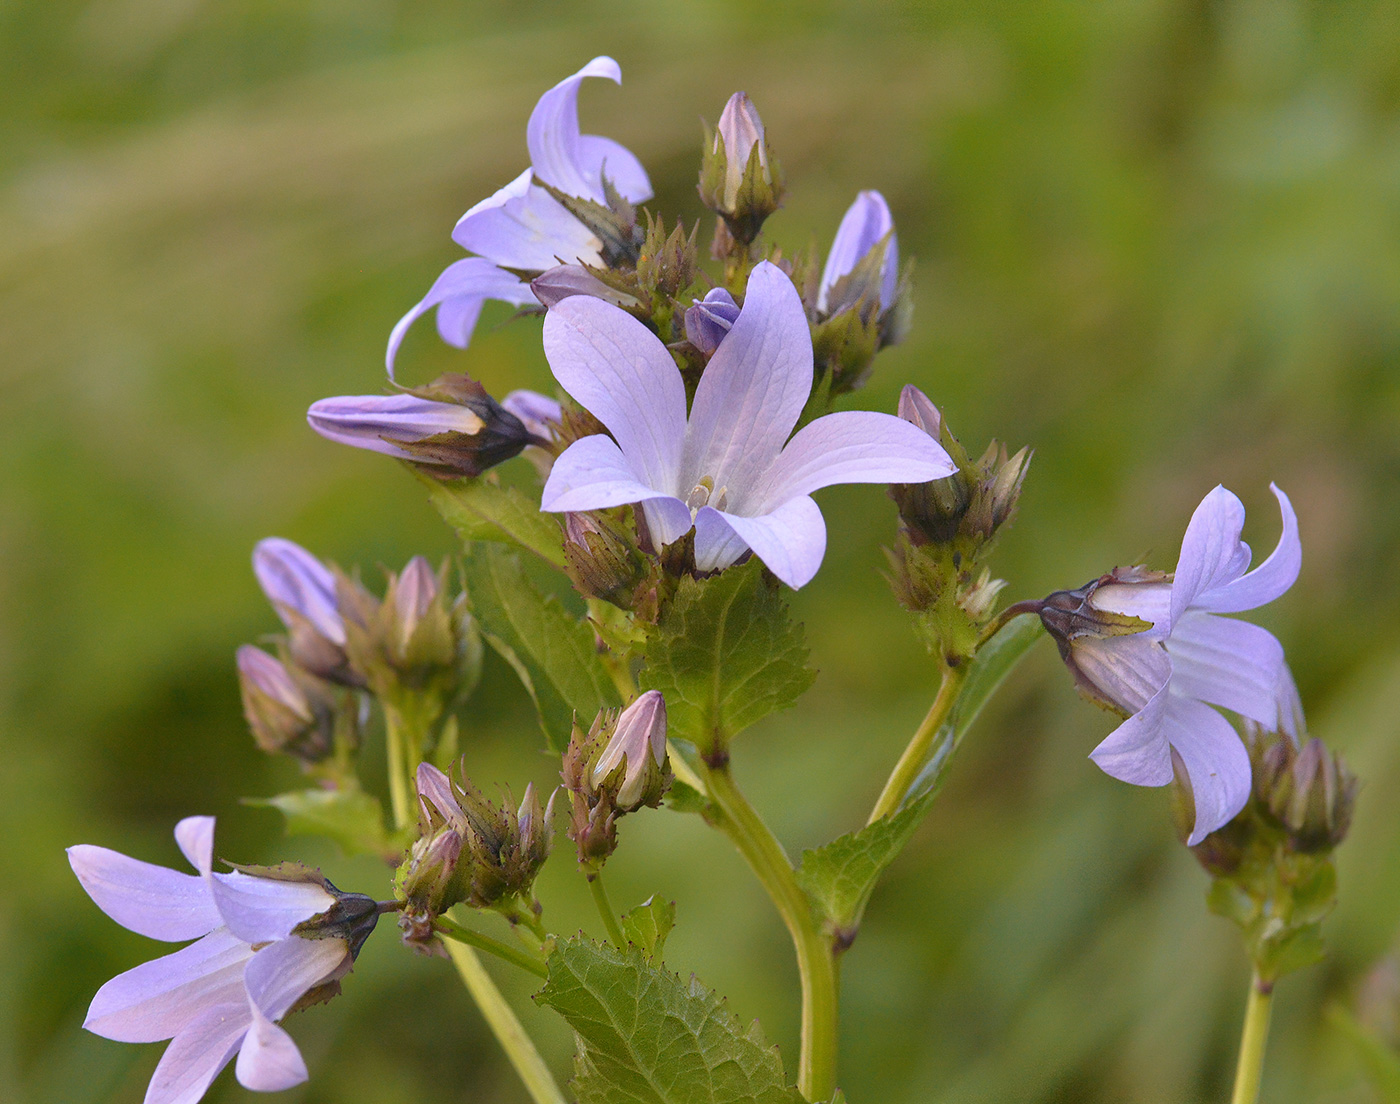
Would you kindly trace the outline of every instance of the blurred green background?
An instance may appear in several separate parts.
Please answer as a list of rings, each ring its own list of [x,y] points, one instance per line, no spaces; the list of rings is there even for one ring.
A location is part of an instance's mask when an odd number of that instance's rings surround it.
[[[278,627],[247,566],[253,543],[275,533],[367,572],[454,547],[413,478],[381,457],[324,443],[302,421],[316,397],[381,391],[388,328],[459,252],[448,237],[457,215],[525,167],[524,124],[538,94],[600,52],[621,61],[624,87],[591,81],[582,94],[584,130],[620,139],[649,166],[662,210],[696,218],[699,125],[743,87],[760,107],[791,187],[771,236],[824,249],[857,189],[879,188],[892,204],[904,253],[918,258],[915,331],[884,357],[858,405],[890,409],[905,380],[924,387],[971,449],[993,436],[1037,448],[1019,519],[996,560],[1011,597],[1039,596],[1140,558],[1169,569],[1191,508],[1218,481],[1250,507],[1246,536],[1262,555],[1279,532],[1270,479],[1293,495],[1307,552],[1299,585],[1260,617],[1288,646],[1314,732],[1344,749],[1365,782],[1353,836],[1340,854],[1341,906],[1327,924],[1329,960],[1282,983],[1263,1097],[1272,1102],[1372,1100],[1327,1009],[1347,1003],[1400,924],[1400,566],[1400,5],[1350,0],[902,3],[394,3],[389,0],[13,0],[0,6],[0,369],[6,425],[0,437],[0,877],[0,1100],[138,1102],[161,1048],[117,1045],[79,1030],[94,989],[158,949],[103,918],[70,875],[61,848],[88,841],[174,865],[173,822],[193,812],[220,815],[220,854],[251,862],[304,855],[344,887],[387,895],[383,868],[282,834],[276,813],[238,803],[295,786],[296,768],[257,753],[239,715],[233,649]],[[852,1102],[1218,1101],[1227,1094],[1248,973],[1233,929],[1204,911],[1205,876],[1173,838],[1164,793],[1116,784],[1084,758],[1112,721],[1078,699],[1044,643],[969,739],[938,808],[876,896],[844,970],[842,1082]],[[822,677],[799,707],[750,731],[736,749],[736,775],[791,849],[817,843],[858,825],[933,690],[931,668],[880,575],[895,513],[877,487],[822,492],[832,543],[821,575],[794,598]],[[367,947],[343,997],[292,1024],[313,1074],[292,1102],[525,1101],[447,964],[408,956],[387,927]],[[729,845],[692,818],[650,813],[627,820],[609,881],[620,906],[659,892],[680,902],[668,964],[717,988],[796,1060],[795,980],[785,933]],[[399,363],[408,380],[466,369],[495,391],[549,384],[537,323],[493,308],[465,355],[418,326]],[[473,776],[484,783],[552,779],[522,694],[496,664],[466,719]],[[564,845],[543,881],[555,930],[597,928]],[[504,983],[562,1075],[568,1035],[508,976]],[[208,1099],[248,1098],[226,1073]]]

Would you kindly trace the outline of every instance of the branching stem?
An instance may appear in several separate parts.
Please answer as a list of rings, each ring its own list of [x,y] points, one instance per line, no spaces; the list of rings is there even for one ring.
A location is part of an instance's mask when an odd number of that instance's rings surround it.
[[[443,915],[436,920],[435,928],[440,935],[466,945],[488,952],[541,978],[547,978],[548,972],[543,961],[523,950],[468,928]]]

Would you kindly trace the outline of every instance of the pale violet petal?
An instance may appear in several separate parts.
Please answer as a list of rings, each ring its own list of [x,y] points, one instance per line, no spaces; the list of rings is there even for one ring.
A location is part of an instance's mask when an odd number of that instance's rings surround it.
[[[237,1003],[221,1004],[206,1010],[175,1036],[156,1067],[144,1099],[144,1104],[197,1104],[214,1079],[233,1057],[252,1021],[247,1002],[243,1000]]]
[[[1285,670],[1283,647],[1271,633],[1255,624],[1190,609],[1176,621],[1166,647],[1172,662],[1173,692],[1231,710],[1272,730],[1279,729],[1279,690]]]
[[[1138,618],[1151,624],[1152,628],[1136,635],[1156,639],[1164,638],[1170,625],[1172,585],[1168,582],[1112,583],[1096,588],[1089,599],[1090,605],[1095,608]]]
[[[142,964],[115,977],[100,988],[93,999],[83,1026],[99,1036],[123,1042],[152,1042],[173,1037],[208,1007],[243,1000],[243,968],[253,955],[251,946],[233,936],[226,928],[220,928],[178,951]]]
[[[468,257],[455,262],[442,272],[424,297],[397,322],[390,334],[386,352],[386,368],[391,380],[394,376],[394,363],[403,339],[413,322],[431,309],[451,300],[459,301],[458,311],[453,317],[457,329],[439,327],[440,335],[451,343],[465,348],[470,338],[470,327],[464,328],[469,312],[479,312],[480,304],[487,299],[498,299],[518,305],[533,303],[534,298],[527,285],[514,275],[505,271],[483,257]]]
[[[1196,508],[1186,530],[1174,578],[1171,611],[1172,623],[1200,596],[1239,577],[1250,564],[1250,551],[1240,540],[1244,517],[1243,505],[1233,493],[1217,485]]]
[[[484,297],[466,295],[444,299],[438,306],[435,317],[436,327],[439,335],[445,343],[461,349],[467,348],[486,301]]]
[[[685,535],[694,524],[691,512],[684,502],[674,497],[658,497],[641,501],[640,507],[653,544],[658,549],[675,542]]]
[[[1090,753],[1090,757],[1106,774],[1123,781],[1140,786],[1161,786],[1170,783],[1173,777],[1169,743],[1163,728],[1170,695],[1169,688],[1164,685],[1146,704],[1142,709],[1125,720]]]
[[[1285,662],[1276,691],[1281,729],[1291,740],[1296,748],[1299,744],[1300,734],[1306,731],[1306,724],[1300,696],[1290,669]]]
[[[695,557],[697,568],[701,571],[715,571],[725,569],[751,550],[748,545],[729,523],[725,515],[715,509],[707,507],[698,510],[694,518],[695,536]]]
[[[253,945],[286,938],[297,925],[331,908],[336,900],[324,889],[314,883],[281,881],[234,872],[226,874],[210,874],[207,878],[223,921],[234,935]]]
[[[1072,651],[1073,663],[1080,676],[1096,690],[1099,696],[1114,703],[1126,713],[1140,711],[1167,683],[1172,673],[1172,664],[1161,642],[1139,633],[1121,636],[1101,638],[1086,637],[1074,641]]]
[[[221,926],[222,920],[207,887],[199,877],[140,861],[102,847],[78,844],[67,851],[72,869],[87,893],[103,912],[125,928],[151,938],[171,942],[199,938]]]
[[[283,1017],[307,991],[346,972],[350,963],[349,949],[343,938],[307,939],[294,936],[270,944],[257,952],[245,970],[244,980],[250,1002],[258,1007],[267,1018],[274,1021]]]
[[[540,187],[531,185],[521,195],[509,198],[499,205],[474,210],[463,216],[454,229],[452,237],[462,247],[503,268],[532,272],[541,272],[561,263],[579,262],[596,265],[601,264],[601,241],[564,207]]]
[[[552,371],[562,388],[608,428],[638,481],[658,493],[684,498],[689,488],[679,488],[678,472],[686,430],[686,390],[679,370],[662,342],[640,322],[618,308],[594,298],[577,296],[562,300],[547,316],[543,328],[543,347]]]
[[[1251,770],[1248,754],[1239,736],[1224,717],[1203,703],[1171,693],[1167,713],[1162,726],[1167,739],[1180,755],[1190,779],[1196,811],[1196,823],[1187,845],[1195,846],[1207,835],[1226,824],[1244,807],[1251,790]]]
[[[466,211],[458,220],[456,227],[460,226],[475,215],[501,207],[510,201],[524,196],[532,184],[533,174],[531,168],[526,168],[518,176],[489,196],[479,201]],[[456,229],[454,228],[454,240],[456,240]]]
[[[603,202],[604,198],[597,181],[589,179],[588,167],[583,163],[577,107],[578,90],[583,80],[589,77],[601,77],[621,84],[620,67],[612,58],[601,56],[595,58],[576,73],[560,82],[541,97],[531,115],[527,127],[527,142],[533,170],[538,177],[566,194]]]
[[[313,430],[329,440],[393,456],[412,459],[412,453],[397,447],[395,441],[414,442],[446,432],[476,434],[484,428],[485,422],[473,409],[459,404],[438,402],[403,393],[391,395],[341,396],[319,400],[308,409],[307,420]],[[343,627],[339,642],[344,642]]]
[[[587,178],[591,184],[596,181],[601,192],[601,181],[605,176],[618,193],[633,203],[641,203],[651,198],[652,190],[647,173],[636,156],[618,142],[602,136],[584,135],[579,138],[580,160],[587,170]]]
[[[810,395],[814,379],[811,337],[805,310],[790,278],[768,261],[758,263],[749,277],[743,310],[707,365],[696,390],[682,464],[683,480],[696,484],[703,478],[712,478],[714,490],[727,486],[731,502],[744,499],[776,460]]]
[[[178,822],[174,830],[175,839],[182,853],[190,864],[203,875],[211,869],[213,853],[213,844],[216,820],[213,816],[193,816],[184,818]]]
[[[554,462],[542,493],[541,510],[551,512],[595,510],[669,496],[641,480],[629,460],[610,437],[600,434],[583,438],[570,445]]]
[[[730,499],[741,513],[765,512],[790,499],[836,483],[921,483],[950,475],[957,469],[945,450],[922,429],[893,415],[867,411],[833,412],[811,422],[795,435],[748,495]],[[746,510],[736,504],[746,498]]]
[[[338,611],[335,580],[329,569],[311,553],[290,540],[274,537],[262,540],[255,547],[252,559],[254,572],[259,584],[279,615],[285,618],[285,610],[290,610],[309,621],[321,635],[342,646],[345,640],[343,623]]]
[[[235,1067],[235,1074],[239,1083],[249,1090],[260,1092],[272,1092],[285,1090],[308,1080],[309,1074],[301,1053],[288,1033],[261,1013],[254,1004],[250,1009],[252,1022],[242,1042]]]
[[[826,546],[826,529],[819,507],[810,497],[802,496],[790,500],[768,514],[755,517],[743,517],[706,507],[698,512],[696,518],[696,565],[706,569],[701,562],[703,552],[706,560],[730,555],[731,545],[718,530],[720,521],[737,536],[740,542],[752,550],[775,576],[794,589],[802,587],[813,578],[821,564]]]
[[[1239,612],[1256,608],[1277,599],[1294,584],[1301,568],[1301,549],[1296,515],[1286,494],[1274,484],[1270,487],[1280,505],[1283,527],[1279,542],[1268,558],[1255,569],[1236,579],[1199,595],[1192,604],[1196,607],[1218,613]]]
[[[506,394],[500,401],[501,406],[520,420],[532,434],[548,440],[555,435],[562,420],[562,409],[558,400],[531,390],[517,389]]]
[[[861,192],[842,218],[824,268],[818,291],[817,310],[827,311],[829,291],[838,281],[857,267],[866,254],[893,230],[893,221],[888,205],[880,193],[874,190]],[[882,308],[887,308],[893,302],[897,275],[897,249],[891,236],[890,249],[886,257],[882,286]]]

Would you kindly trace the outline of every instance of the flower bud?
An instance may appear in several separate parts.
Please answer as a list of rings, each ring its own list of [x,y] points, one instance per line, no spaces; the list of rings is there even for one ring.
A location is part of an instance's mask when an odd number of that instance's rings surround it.
[[[889,207],[878,191],[862,191],[842,219],[821,277],[816,304],[818,316],[827,318],[863,304],[873,308],[875,315],[883,314],[896,304],[899,281],[898,246]]]
[[[389,396],[351,396],[323,399],[310,406],[307,417],[312,429],[327,439],[411,461],[440,477],[474,476],[520,453],[528,444],[539,443],[518,417],[491,398],[478,383],[461,374],[446,374],[424,388]]]
[[[356,681],[346,668],[344,624],[338,609],[335,580],[332,571],[305,549],[291,541],[280,538],[267,538],[256,544],[253,555],[253,569],[259,584],[288,630],[289,650],[299,665],[321,677],[352,684]]]
[[[1331,851],[1345,838],[1350,826],[1358,783],[1351,771],[1316,738],[1309,739],[1299,750],[1288,738],[1279,737],[1259,755],[1255,779],[1255,793],[1273,819],[1287,831],[1294,850],[1305,854]]]
[[[701,300],[694,300],[692,306],[685,311],[684,326],[687,339],[707,356],[714,353],[739,316],[740,309],[730,293],[725,288],[714,288]]]
[[[636,283],[644,299],[655,300],[658,296],[672,301],[685,289],[690,288],[695,283],[697,272],[696,236],[699,224],[693,224],[691,233],[687,236],[679,220],[668,234],[664,229],[664,220],[648,215],[648,229],[638,257],[635,271]]]
[[[243,711],[258,746],[269,753],[285,753],[310,764],[326,758],[334,749],[335,709],[328,693],[321,693],[309,677],[299,682],[282,662],[257,647],[245,644],[236,651]]]
[[[630,609],[638,587],[649,575],[649,563],[632,539],[600,511],[566,513],[564,551],[566,570],[578,590],[586,597],[599,598],[625,609]]]
[[[547,396],[530,390],[519,389],[509,392],[501,401],[502,407],[519,419],[531,435],[541,441],[548,442],[556,439],[563,417],[561,403]]]
[[[564,299],[576,295],[584,295],[599,299],[626,310],[634,309],[641,305],[641,301],[634,296],[611,286],[582,264],[564,264],[547,270],[531,282],[531,289],[539,301],[547,308],[552,308]]]
[[[706,206],[722,216],[729,231],[737,242],[746,247],[755,239],[764,221],[780,206],[783,188],[781,172],[768,146],[762,121],[756,109],[745,93],[739,92],[730,97],[721,115],[717,128],[709,134],[703,155],[699,193]]]

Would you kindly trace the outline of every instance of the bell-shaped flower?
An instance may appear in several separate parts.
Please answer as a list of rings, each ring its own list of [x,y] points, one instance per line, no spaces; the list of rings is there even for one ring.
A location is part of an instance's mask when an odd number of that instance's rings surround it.
[[[562,301],[545,320],[544,347],[553,373],[565,391],[602,422],[611,435],[586,436],[570,445],[555,462],[542,496],[544,511],[581,511],[639,503],[656,546],[670,544],[695,527],[695,563],[702,572],[725,568],[751,549],[777,577],[795,588],[806,584],[819,569],[826,543],[825,524],[811,492],[838,483],[920,482],[950,474],[955,468],[945,451],[922,430],[894,416],[871,412],[839,412],[814,420],[789,439],[814,385],[812,345],[806,314],[792,281],[770,262],[760,262],[750,275],[743,308],[700,379],[688,418],[684,380],[663,343],[637,320],[600,300],[577,296]]]
[[[145,1098],[147,1104],[194,1104],[235,1054],[237,1080],[254,1091],[283,1090],[308,1079],[305,1064],[293,1040],[277,1023],[309,994],[328,995],[347,972],[378,915],[373,900],[356,895],[339,895],[323,880],[281,880],[239,872],[215,874],[211,870],[214,818],[193,817],[181,821],[174,832],[181,851],[199,873],[193,875],[142,862],[102,847],[79,845],[67,850],[73,870],[96,905],[125,928],[154,939],[170,942],[197,940],[186,947],[121,974],[101,987],[91,1004],[84,1026],[100,1036],[127,1043],[172,1040],[157,1066]],[[319,917],[313,938],[295,934],[305,923]]]
[[[272,605],[289,629],[297,629],[297,618],[306,623],[329,642],[343,646],[345,642],[345,629],[337,607],[335,579],[331,572],[319,559],[292,541],[276,537],[263,539],[254,547],[253,564],[255,576]]]
[[[868,190],[860,193],[842,219],[826,262],[818,289],[817,310],[819,315],[830,316],[854,305],[856,301],[874,292],[878,300],[877,313],[882,313],[894,305],[898,289],[899,265],[897,240],[889,207],[880,192]],[[851,276],[875,249],[883,249],[883,254],[878,267],[869,274],[873,287],[865,287],[865,281],[848,279],[843,287],[841,281]]]
[[[485,300],[497,299],[522,307],[538,303],[529,283],[510,270],[538,273],[565,263],[603,264],[604,242],[539,184],[545,184],[567,195],[607,206],[604,179],[627,201],[642,202],[652,195],[648,176],[635,156],[613,139],[580,133],[577,109],[578,88],[586,77],[601,77],[621,84],[620,68],[612,58],[598,57],[543,95],[530,116],[526,138],[532,164],[516,179],[467,211],[454,228],[453,239],[475,256],[459,260],[445,270],[423,298],[395,325],[387,345],[386,364],[392,379],[396,353],[408,329],[417,318],[436,307],[439,334],[451,345],[466,348]]]
[[[1241,620],[1218,616],[1257,608],[1281,596],[1295,582],[1302,559],[1296,517],[1286,494],[1272,486],[1282,511],[1283,531],[1276,549],[1251,572],[1251,550],[1240,538],[1245,510],[1236,495],[1217,485],[1198,506],[1188,526],[1174,576],[1134,570],[1116,572],[1077,594],[1078,606],[1063,602],[1058,616],[1041,614],[1084,690],[1129,717],[1090,754],[1109,775],[1139,785],[1164,785],[1173,781],[1172,749],[1180,756],[1189,777],[1196,811],[1195,827],[1187,843],[1194,845],[1233,818],[1247,802],[1251,787],[1250,757],[1234,727],[1211,705],[1227,709],[1265,728],[1296,738],[1298,705],[1280,643],[1268,630]]]

